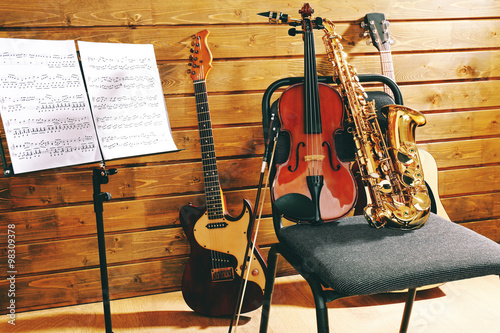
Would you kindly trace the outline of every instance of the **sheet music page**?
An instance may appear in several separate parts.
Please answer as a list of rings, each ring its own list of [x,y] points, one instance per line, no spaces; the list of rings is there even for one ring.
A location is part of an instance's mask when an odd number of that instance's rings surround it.
[[[0,38],[0,113],[5,131],[14,173],[21,173],[59,167],[101,161],[91,114],[78,60],[74,41],[56,41]]]
[[[105,160],[170,151],[177,149],[173,140],[169,122],[160,77],[152,44],[131,44],[78,42],[82,65],[96,127],[103,154]]]

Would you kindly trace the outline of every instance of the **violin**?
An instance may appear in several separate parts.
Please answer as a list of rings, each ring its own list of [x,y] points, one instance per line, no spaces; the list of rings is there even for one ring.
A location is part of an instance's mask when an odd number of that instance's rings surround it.
[[[300,21],[303,30],[290,29],[289,34],[293,36],[298,33],[303,34],[304,46],[304,82],[293,85],[286,89],[279,98],[278,114],[281,125],[280,135],[288,135],[290,143],[288,159],[283,163],[276,165],[277,170],[271,189],[271,197],[275,206],[285,217],[293,221],[307,221],[313,223],[334,221],[348,214],[353,208],[357,199],[357,187],[348,162],[343,162],[337,157],[334,139],[336,132],[342,130],[344,107],[340,94],[331,86],[323,83],[318,83],[313,29],[322,29],[322,19],[318,17],[313,20],[311,16],[314,11],[307,2],[299,11],[303,20],[295,20],[292,25],[298,26]]]

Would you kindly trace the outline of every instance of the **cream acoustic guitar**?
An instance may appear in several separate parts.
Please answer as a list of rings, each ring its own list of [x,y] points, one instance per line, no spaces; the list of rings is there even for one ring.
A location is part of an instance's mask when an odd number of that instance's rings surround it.
[[[391,51],[390,46],[392,42],[389,36],[389,29],[388,31],[389,22],[383,13],[370,13],[365,16],[364,20],[361,24],[361,27],[365,28],[365,32],[371,37],[372,44],[376,47],[379,52],[382,72],[382,75],[386,76],[395,81],[395,77]],[[436,214],[448,220],[450,220],[440,200],[438,188],[438,171],[437,164],[433,156],[428,152],[420,148],[418,148],[419,153],[426,183],[431,188],[433,199],[436,209]],[[384,91],[392,97],[392,92],[388,86],[384,85]]]

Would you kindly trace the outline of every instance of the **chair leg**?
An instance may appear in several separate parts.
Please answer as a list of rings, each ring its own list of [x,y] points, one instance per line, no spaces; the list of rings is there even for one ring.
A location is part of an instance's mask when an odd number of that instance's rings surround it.
[[[267,263],[268,264],[263,303],[262,305],[261,320],[260,328],[259,333],[266,333],[267,331],[269,319],[270,309],[274,287],[276,272],[278,255],[278,251],[275,244],[271,248],[268,254],[268,258]]]
[[[408,290],[408,297],[405,306],[402,320],[400,328],[400,333],[406,333],[408,328],[411,313],[416,294],[416,288],[414,288]]]
[[[312,291],[315,303],[317,323],[317,327],[318,333],[328,333],[329,331],[328,315],[328,311],[325,298],[324,291],[320,283],[315,279],[306,279]]]

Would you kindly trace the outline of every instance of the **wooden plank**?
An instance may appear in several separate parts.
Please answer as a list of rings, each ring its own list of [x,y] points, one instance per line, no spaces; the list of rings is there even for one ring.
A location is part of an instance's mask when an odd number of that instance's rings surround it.
[[[25,244],[37,241],[45,241],[90,236],[96,236],[96,219],[92,203],[75,206],[17,211],[5,211],[0,214],[0,226],[5,228],[9,224],[16,224],[16,230],[20,230],[16,238],[16,244]],[[193,194],[171,197],[166,197],[119,201],[113,200],[105,204],[103,213],[105,233],[113,233],[131,231],[147,230],[179,226],[179,211],[181,207],[190,203],[200,207],[205,205],[205,194]],[[246,197],[253,205],[256,195],[256,189],[229,191],[224,192],[229,213],[234,216],[238,216],[243,208],[242,200]],[[265,205],[263,213],[269,215],[271,211],[269,205]],[[7,240],[3,238],[0,241],[0,245],[5,245]],[[269,195],[267,191],[265,202],[269,203]]]
[[[16,249],[16,269],[19,275],[28,272],[34,274],[57,271],[99,267],[97,236],[27,244],[17,244]],[[187,256],[189,252],[189,245],[181,228],[171,228],[166,229],[106,235],[106,253],[108,265],[114,265],[126,262],[140,261],[181,256]],[[74,246],[76,241],[79,246]]]
[[[113,26],[117,25],[130,26],[156,24],[154,25],[218,24],[265,23],[266,19],[256,14],[273,10],[286,12],[296,18],[300,18],[298,11],[302,5],[293,8],[287,3],[276,3],[270,8],[268,3],[256,1],[247,1],[243,4],[239,1],[231,2],[221,6],[216,2],[208,2],[201,4],[196,0],[188,0],[178,4],[174,11],[171,3],[159,0],[149,1],[104,2],[95,0],[85,2],[83,6],[81,2],[55,3],[48,0],[35,1],[25,1],[4,0],[0,9],[0,25],[6,27],[28,27],[39,26],[50,27],[54,26],[67,27],[90,26]],[[382,0],[370,1],[358,1],[355,5],[348,3],[337,3],[333,6],[319,3],[314,5],[315,15],[328,18],[335,21],[349,21],[358,20],[370,12],[382,12],[390,20],[442,19],[482,17],[494,17],[500,10],[498,3],[493,0],[484,0],[475,2],[473,6],[454,0],[446,0],[435,2],[402,3],[398,6],[394,6]]]
[[[431,153],[435,158],[439,168],[447,168],[463,166],[477,166],[486,164],[499,163],[500,159],[499,149],[500,145],[500,136],[491,138],[463,140],[429,143],[423,144],[418,144],[419,147]]]
[[[479,221],[464,223],[462,225],[488,238],[496,242],[500,243],[500,219],[495,219]]]
[[[439,191],[442,196],[459,196],[470,194],[500,191],[500,179],[499,175],[500,165],[493,166],[478,167],[462,169],[439,171]]]
[[[98,267],[99,263],[98,245],[96,236],[53,241],[46,241],[28,244],[16,244],[16,269],[20,277],[25,271],[34,274]],[[110,234],[106,234],[106,254],[108,264],[114,266],[127,263],[144,261],[154,259],[163,259],[177,257],[189,256],[190,246],[181,227],[155,230]],[[272,243],[276,240],[270,217],[262,221],[263,227],[259,235],[257,245]],[[7,271],[7,266],[1,263],[0,267]],[[245,223],[248,221],[238,221],[233,223]],[[231,249],[227,248],[228,253],[231,253]],[[77,241],[79,246],[74,246]]]
[[[90,173],[83,171],[68,173],[47,172],[43,176],[36,174],[31,177],[0,178],[0,187],[3,200],[1,202],[4,210],[25,207],[48,207],[56,205],[65,205],[91,201],[92,195]],[[111,178],[109,183],[103,190],[109,191],[115,198],[126,199],[189,192],[203,192],[200,161],[195,163],[150,166],[146,174],[141,167],[124,168]],[[440,168],[486,164],[499,162],[498,150],[499,138],[490,138],[422,144],[418,145],[434,155]],[[222,184],[224,189],[253,186],[257,186],[260,157],[244,159],[220,161],[219,166]],[[70,186],[61,186],[61,184],[73,184]],[[480,176],[488,176],[487,172]],[[183,192],[178,191],[183,188]]]
[[[404,104],[421,111],[432,110],[445,110],[456,109],[498,107],[500,104],[500,96],[496,93],[500,88],[500,80],[490,80],[486,81],[458,82],[415,85],[409,85],[401,86],[401,90],[404,97]]]
[[[81,202],[88,203],[92,200],[92,176],[90,171],[80,171],[69,173],[58,173],[34,174],[30,177],[0,178],[0,210],[19,209],[31,207],[47,207],[73,204]],[[140,167],[123,168],[116,174],[102,190],[111,193],[114,198],[118,199],[137,198],[149,196],[155,197],[193,192],[203,193],[202,162],[149,166],[146,171]],[[245,158],[219,161],[218,166],[220,182],[223,190],[256,186],[258,182],[261,162],[261,158]]]
[[[263,130],[261,124],[255,125],[220,128],[213,128],[214,141],[217,157],[222,158],[238,156],[241,157],[246,156],[250,157],[262,155],[264,151],[263,136]],[[201,160],[201,149],[199,143],[199,130],[174,130],[172,133],[174,141],[179,151],[163,154],[157,154],[113,160],[106,164],[110,167],[120,167],[126,165],[132,165],[136,166],[152,164],[160,164],[171,163],[175,161]],[[91,164],[69,167],[73,170],[87,170],[97,163],[91,163]],[[197,126],[195,120],[188,125]],[[5,155],[9,157],[8,150]],[[218,118],[222,121],[222,116]]]
[[[99,268],[34,276],[21,277],[16,280],[16,313],[23,312],[29,310],[102,301]],[[181,280],[187,258],[171,258],[167,260],[158,260],[108,267],[110,295],[111,300],[152,294],[169,291],[180,290]],[[296,273],[285,260],[278,260],[277,276],[294,274]],[[6,313],[8,298],[3,296],[0,300],[0,313]],[[3,279],[0,283],[0,290],[7,290],[7,281]],[[268,247],[261,250],[265,258],[267,257]]]
[[[492,193],[478,194],[446,198],[442,198],[443,205],[451,220],[460,223],[470,221],[497,219],[500,214],[500,192],[494,192]]]
[[[311,4],[314,10],[314,14],[335,21],[345,22],[359,19],[369,12],[382,12],[390,19],[404,20],[434,18],[432,19],[483,17],[496,16],[492,13],[498,13],[500,6],[493,0],[483,0],[473,4],[474,6],[454,0],[444,0],[437,2],[420,2],[400,3],[396,6],[383,0],[372,1],[362,0],[355,3],[338,2],[333,5],[326,3],[319,3]],[[237,0],[222,7],[215,3],[209,2],[200,4],[194,0],[188,0],[184,5],[173,12],[167,3],[158,0],[153,3],[153,16],[155,24],[185,24],[191,22],[195,19],[200,24],[244,23],[242,22],[255,23],[262,22],[266,19],[255,14],[272,10],[289,14],[294,18],[300,18],[298,11],[302,5],[291,7],[289,3],[274,1],[271,7],[268,3],[256,1],[247,1],[243,7]]]
[[[39,308],[48,308],[52,307],[102,301],[99,268],[52,274],[46,274],[16,279],[16,304],[20,306],[15,308],[20,312],[30,309]],[[122,266],[112,266],[108,268],[110,295],[110,299],[117,299],[168,291],[179,290],[180,283],[187,257],[174,259],[138,263]],[[2,297],[0,301],[3,309],[5,302],[9,299]],[[0,284],[0,289],[4,290],[6,284],[3,280]]]
[[[500,51],[477,51],[473,52],[437,53],[415,55],[411,54],[393,55],[396,79],[399,84],[420,83],[424,84],[428,81],[435,81],[471,79],[478,79],[499,76],[500,71],[496,65],[500,59]],[[209,96],[214,93],[263,90],[274,81],[287,77],[304,76],[304,62],[302,58],[281,59],[249,59],[229,61],[222,61],[214,60],[212,69],[207,79],[207,87]],[[158,67],[162,78],[164,93],[168,95],[183,94],[193,94],[192,82],[186,74],[187,62],[185,63],[160,63]],[[375,55],[357,55],[348,57],[348,61],[356,67],[358,73],[377,74],[381,73],[380,57]],[[324,49],[322,54],[317,57],[318,75],[329,76],[333,75],[333,67],[324,54]],[[406,92],[402,86],[404,100],[409,100]],[[483,82],[472,82],[478,84]],[[474,92],[470,90],[469,95]]]
[[[423,141],[472,138],[480,136],[500,136],[500,109],[496,109],[488,110],[460,111],[456,112],[434,113],[429,113],[425,114],[427,121],[425,126],[417,127],[416,132],[416,137],[418,141]]]
[[[151,7],[149,2],[141,1],[126,0],[118,2],[104,2],[96,0],[84,1],[56,2],[48,0],[33,1],[25,0],[19,1],[7,0],[2,2],[0,9],[0,26],[5,27],[65,27],[88,26],[117,25],[128,26],[148,24],[152,23]]]
[[[77,40],[97,42],[153,44],[157,61],[187,61],[191,40],[191,36],[205,27],[189,26],[139,26],[132,29],[126,26],[109,27],[103,26],[90,27],[86,29],[53,29],[41,28],[6,30],[0,31],[0,37],[9,38],[64,40]],[[414,22],[396,21],[389,28],[390,36],[394,41],[390,48],[394,53],[409,52],[453,50],[500,48],[500,41],[495,37],[498,33],[498,21],[493,19],[481,20],[423,21]],[[303,55],[303,44],[299,37],[289,37],[285,26],[269,25],[240,25],[209,26],[208,45],[215,59],[270,57],[284,57],[292,55]],[[343,37],[342,43],[346,52],[359,54],[378,53],[374,46],[365,44],[369,37],[362,36],[364,31],[358,22],[340,23],[336,25],[336,32]],[[318,31],[315,35],[316,54],[326,54],[322,39],[323,33]]]
[[[422,112],[439,110],[444,112],[435,115],[427,114],[428,122],[425,126],[417,129],[417,140],[426,140],[468,137],[474,132],[475,136],[490,135],[498,132],[499,124],[497,120],[499,102],[494,95],[487,95],[499,88],[500,81],[491,80],[483,82],[460,82],[401,86],[403,93],[405,104]],[[240,124],[243,120],[260,125],[262,120],[261,107],[263,92],[248,92],[225,95],[213,94],[209,93],[209,101],[213,125],[226,124]],[[194,126],[196,119],[192,108],[193,97],[166,96],[166,103],[172,128]],[[463,113],[449,112],[453,105],[458,109],[476,109],[481,107],[493,109],[487,111],[486,115],[481,114],[476,111],[469,113],[470,117]],[[451,126],[450,122],[459,127],[448,134],[444,133]],[[426,130],[432,127],[437,133],[430,133]],[[462,128],[469,123],[472,128],[466,130]],[[478,123],[477,116],[481,117],[479,121],[482,125],[476,130]],[[211,86],[217,87],[216,76]],[[279,97],[280,93],[273,95],[273,100]],[[475,96],[467,96],[472,91]],[[455,120],[461,120],[461,123],[454,123]],[[488,132],[482,133],[487,128]],[[487,123],[489,117],[491,123]],[[417,95],[420,91],[422,96]],[[440,121],[444,122],[442,127]]]

